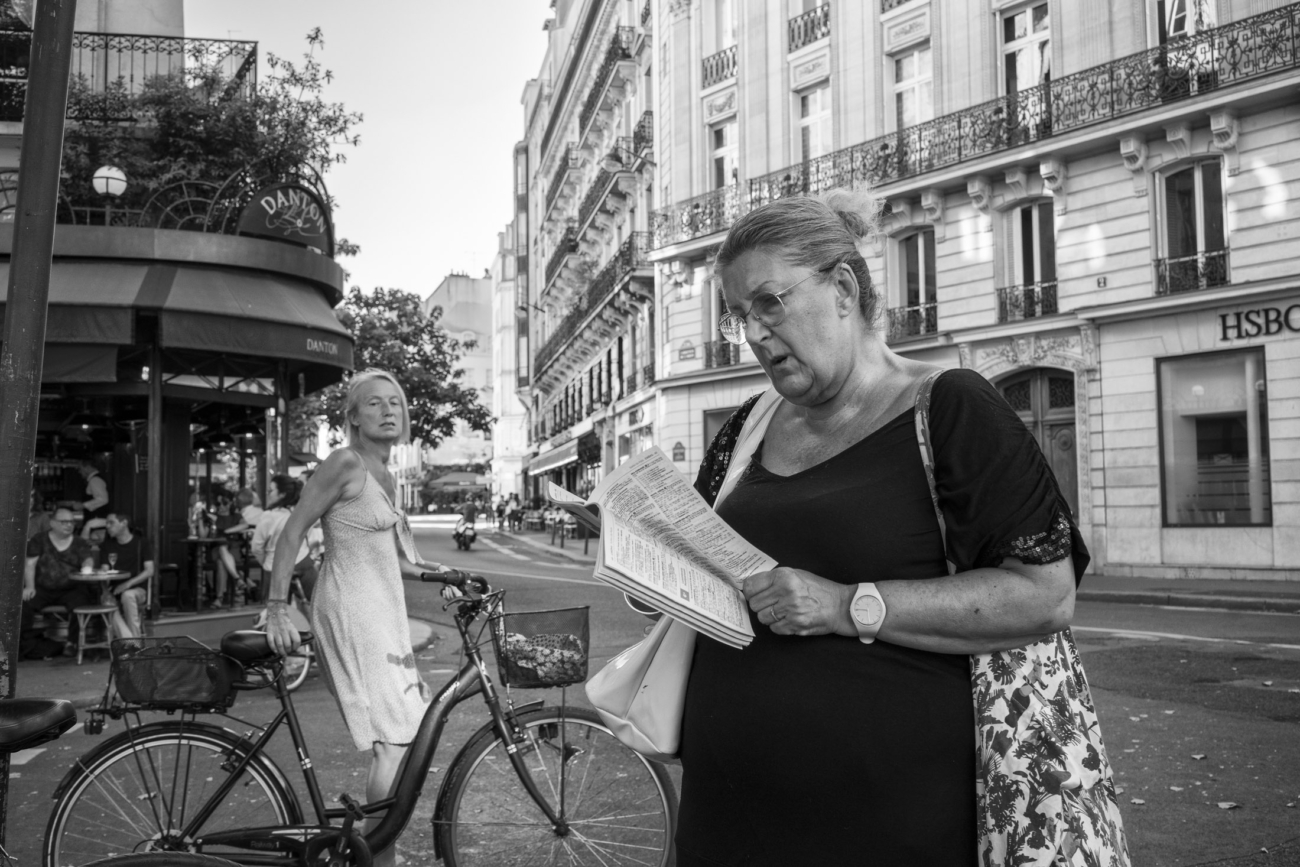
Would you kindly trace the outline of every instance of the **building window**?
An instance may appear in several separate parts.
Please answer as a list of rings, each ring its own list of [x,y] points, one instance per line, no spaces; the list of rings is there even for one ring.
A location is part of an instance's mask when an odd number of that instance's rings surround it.
[[[1164,522],[1165,526],[1236,525],[1266,526],[1272,524],[1265,359],[1261,347],[1158,361]]]
[[[1157,294],[1169,294],[1222,285],[1228,283],[1228,253],[1226,241],[1222,168],[1219,160],[1206,160],[1163,175],[1161,179],[1163,257],[1157,261]]]
[[[737,152],[737,124],[735,119],[710,127],[712,176],[714,189],[719,189],[738,183]]]
[[[1208,0],[1156,0],[1155,4],[1158,40],[1160,45],[1215,27],[1213,11]]]
[[[895,114],[896,129],[901,130],[933,119],[932,59],[929,45],[893,57],[894,73]]]
[[[801,160],[805,162],[830,152],[832,148],[832,124],[830,90],[829,83],[824,83],[814,88],[797,94],[799,110],[799,128]]]
[[[998,322],[1005,322],[1058,313],[1053,202],[1049,200],[1027,205],[1014,209],[1007,214],[1008,260],[1004,271],[1006,286],[997,291]]]
[[[1007,95],[1013,95],[1036,86],[1050,80],[1050,21],[1048,11],[1048,4],[1044,2],[1031,5],[1004,15],[1003,24],[1004,88]]]
[[[887,337],[888,341],[937,332],[937,292],[934,231],[923,230],[899,239],[896,243],[897,279],[895,288],[902,305],[889,310]]]
[[[714,0],[715,8],[715,28],[716,51],[720,51],[733,46],[737,44],[736,0]]]

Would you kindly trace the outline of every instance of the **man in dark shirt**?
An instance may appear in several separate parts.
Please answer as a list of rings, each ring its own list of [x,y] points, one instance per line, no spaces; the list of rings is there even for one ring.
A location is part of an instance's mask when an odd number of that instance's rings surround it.
[[[22,595],[20,655],[24,657],[44,658],[51,655],[39,632],[33,628],[35,614],[48,605],[64,605],[68,610],[70,643],[64,651],[75,647],[79,633],[78,621],[72,614],[74,607],[95,604],[95,591],[92,585],[78,582],[71,577],[74,572],[93,568],[93,558],[90,544],[74,534],[75,518],[70,510],[61,507],[52,514],[50,531],[32,537],[28,542]]]
[[[141,535],[133,533],[128,516],[110,512],[106,519],[107,537],[101,547],[101,563],[106,564],[112,569],[129,573],[133,577],[114,583],[112,591],[118,598],[123,616],[134,638],[142,632],[141,613],[147,598],[146,584],[154,574],[154,564],[147,540]]]

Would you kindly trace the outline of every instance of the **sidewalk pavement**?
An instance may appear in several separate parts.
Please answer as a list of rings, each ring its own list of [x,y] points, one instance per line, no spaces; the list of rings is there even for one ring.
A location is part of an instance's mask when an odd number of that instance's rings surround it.
[[[70,700],[77,709],[96,707],[103,698],[109,675],[109,662],[104,651],[90,651],[81,665],[76,664],[75,658],[57,657],[50,660],[24,660],[19,662],[15,676],[16,697],[33,698],[56,698]],[[434,626],[426,621],[408,618],[413,649],[417,653],[427,648],[438,639]]]

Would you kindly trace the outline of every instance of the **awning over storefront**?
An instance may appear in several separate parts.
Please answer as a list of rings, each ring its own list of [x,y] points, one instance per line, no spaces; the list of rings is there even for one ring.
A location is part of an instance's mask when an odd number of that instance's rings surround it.
[[[54,261],[51,273],[47,343],[67,344],[131,345],[136,311],[157,312],[160,318],[160,343],[166,347],[285,359],[351,370],[353,363],[353,341],[321,293],[311,286],[273,275],[224,268],[162,264],[147,265],[108,261]],[[9,263],[0,261],[0,302],[7,299]]]
[[[573,440],[556,448],[530,459],[528,471],[533,476],[564,466],[577,460],[577,454],[578,440]]]

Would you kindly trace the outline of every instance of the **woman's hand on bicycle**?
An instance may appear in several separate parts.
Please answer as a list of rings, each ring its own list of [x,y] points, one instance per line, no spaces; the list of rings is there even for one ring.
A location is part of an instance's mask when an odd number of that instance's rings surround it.
[[[268,602],[266,632],[271,649],[279,655],[283,657],[294,651],[300,644],[299,632],[293,624],[288,611],[287,602]]]

